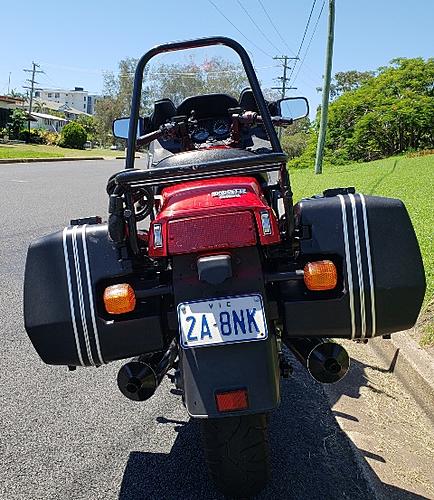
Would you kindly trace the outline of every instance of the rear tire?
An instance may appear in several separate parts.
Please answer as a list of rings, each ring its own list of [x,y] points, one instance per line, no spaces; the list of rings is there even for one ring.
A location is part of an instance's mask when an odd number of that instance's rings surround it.
[[[250,498],[260,492],[266,485],[270,476],[270,464],[266,414],[256,414],[245,416],[203,420],[201,422],[205,453],[210,475],[219,490],[227,497],[240,498]]]

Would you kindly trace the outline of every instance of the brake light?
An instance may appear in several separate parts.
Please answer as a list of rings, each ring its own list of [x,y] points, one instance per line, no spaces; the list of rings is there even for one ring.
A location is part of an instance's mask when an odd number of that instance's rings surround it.
[[[244,410],[249,407],[247,389],[239,389],[237,390],[227,391],[221,392],[217,392],[215,396],[217,408],[219,412],[224,412]]]
[[[304,270],[304,281],[308,289],[314,291],[333,290],[337,284],[337,270],[335,264],[329,260],[322,260],[320,261],[310,262],[305,265]]]
[[[239,247],[252,246],[256,244],[256,233],[253,215],[248,211],[245,211],[186,218],[170,221],[168,225],[168,254],[179,254],[197,252],[205,250],[226,249]]]
[[[124,283],[122,284],[118,284],[107,287],[104,292],[103,299],[106,311],[110,314],[124,314],[133,311],[136,305],[136,299],[134,289],[128,284]]]

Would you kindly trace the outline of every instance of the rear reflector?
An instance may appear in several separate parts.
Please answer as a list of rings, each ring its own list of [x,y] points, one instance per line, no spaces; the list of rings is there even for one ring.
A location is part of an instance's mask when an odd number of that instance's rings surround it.
[[[107,287],[104,292],[103,299],[106,311],[110,314],[124,314],[133,311],[136,305],[136,300],[135,293],[131,285],[125,283],[123,284],[118,284]]]
[[[314,291],[331,290],[335,288],[337,284],[337,272],[335,264],[329,260],[321,260],[323,261],[308,262],[304,268],[304,281],[308,289]]]
[[[215,394],[217,408],[219,412],[225,412],[241,410],[247,409],[249,407],[248,400],[248,394],[246,389],[240,389],[231,391],[219,392]]]
[[[170,221],[168,225],[168,250],[169,254],[179,254],[197,252],[205,250],[224,249],[256,245],[256,235],[255,224],[253,216],[248,210],[247,211],[227,213],[188,218]]]

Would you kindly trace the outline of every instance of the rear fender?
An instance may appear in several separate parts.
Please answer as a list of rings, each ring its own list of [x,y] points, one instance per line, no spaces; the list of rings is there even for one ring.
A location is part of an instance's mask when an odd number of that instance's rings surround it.
[[[183,382],[184,400],[188,413],[192,416],[199,418],[213,418],[234,415],[260,413],[271,411],[279,405],[279,390],[278,355],[275,335],[270,334],[267,340],[256,342],[241,343],[219,346],[180,350],[180,366]],[[248,409],[242,411],[221,413],[217,410],[216,401],[216,393],[220,391],[227,391],[246,388],[248,397]]]
[[[267,340],[196,348],[180,349],[180,367],[186,408],[191,416],[202,418],[212,418],[233,415],[229,412],[221,413],[217,410],[215,392],[247,388],[249,405],[248,409],[236,412],[237,415],[270,411],[279,404],[279,383],[278,350],[272,322],[274,311],[266,299],[262,268],[258,251],[256,247],[231,249],[232,275],[219,284],[212,284],[198,280],[197,255],[182,255],[173,257],[173,282],[176,304],[188,301],[258,293],[262,295],[269,333]]]

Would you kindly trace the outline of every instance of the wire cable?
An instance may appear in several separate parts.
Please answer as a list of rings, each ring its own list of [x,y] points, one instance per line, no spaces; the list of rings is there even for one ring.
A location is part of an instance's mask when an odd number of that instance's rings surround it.
[[[294,56],[296,55],[295,53],[289,46],[283,37],[280,33],[276,26],[272,20],[261,0],[258,0],[259,4],[261,5],[262,9],[264,12],[270,23],[281,40],[288,49]]]
[[[317,0],[313,0],[312,6],[308,17],[300,45],[298,49],[295,62],[291,70],[289,77],[289,81],[290,81],[294,73],[295,69],[297,65],[297,62],[301,53],[306,36],[310,23],[312,16]]]
[[[323,12],[326,0],[323,0],[323,2],[319,13],[311,35],[310,39],[303,57],[296,73],[293,80],[290,84],[294,84],[298,76],[305,61],[308,52],[315,34],[318,27],[319,21]]]
[[[258,50],[268,57],[272,59],[274,57],[265,51],[259,46],[245,35],[220,9],[212,0],[208,0],[209,3],[213,5],[216,10],[237,30],[244,38]]]
[[[254,25],[262,35],[268,42],[279,54],[280,50],[273,42],[264,32],[261,28],[255,21],[246,8],[241,2],[240,0],[237,0],[237,2],[242,9],[246,14]]]

